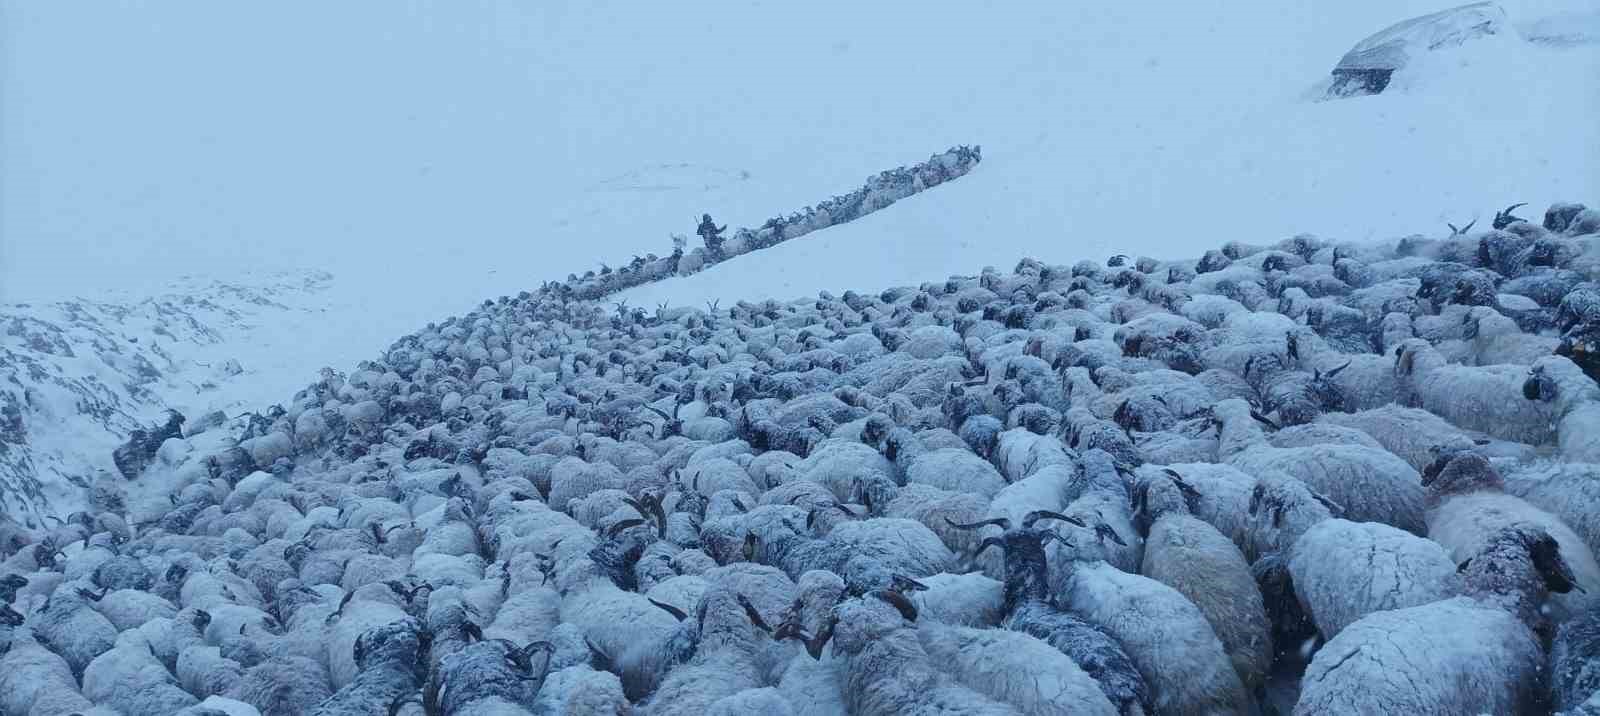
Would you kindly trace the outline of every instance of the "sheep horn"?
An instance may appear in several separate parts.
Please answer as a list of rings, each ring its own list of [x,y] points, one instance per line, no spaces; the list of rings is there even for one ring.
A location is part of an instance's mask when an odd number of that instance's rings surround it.
[[[1036,510],[1028,513],[1023,517],[1022,524],[1024,528],[1030,528],[1034,523],[1040,519],[1056,519],[1078,527],[1085,527],[1086,525],[1083,521],[1075,517],[1048,510]]]
[[[1126,543],[1114,529],[1103,522],[1096,525],[1094,529],[1096,536],[1102,543],[1108,539],[1118,545],[1126,547]]]
[[[623,530],[636,526],[641,525],[645,523],[644,519],[632,518],[620,520],[620,521],[608,527],[605,533],[607,538],[613,538]]]
[[[1278,425],[1269,419],[1254,410],[1250,410],[1250,417],[1254,420],[1275,430],[1279,429]]]
[[[773,630],[765,621],[761,616],[758,610],[753,606],[745,595],[741,593],[737,595],[737,600],[745,611],[751,623],[758,628],[771,634]]]
[[[958,523],[946,517],[945,520],[951,527],[963,530],[972,530],[991,525],[999,526],[1003,530],[1009,531],[1011,528],[1011,523],[1009,519],[1004,517],[994,518],[966,524]]]
[[[871,595],[894,607],[906,621],[915,622],[918,616],[918,611],[915,605],[903,595],[898,592],[890,590],[875,590]]]
[[[1350,366],[1353,362],[1353,359],[1340,366],[1329,370],[1325,375],[1325,377],[1330,378],[1336,377],[1341,372]]]
[[[679,621],[683,621],[688,616],[685,612],[672,605],[649,598],[647,598],[650,603],[669,613]]]
[[[983,551],[992,546],[999,547],[1004,551],[1004,543],[999,537],[988,537],[981,542],[977,550],[975,550],[974,554],[981,554]]]
[[[463,629],[464,633],[475,641],[482,641],[484,637],[481,627],[474,622],[469,620],[463,623]]]

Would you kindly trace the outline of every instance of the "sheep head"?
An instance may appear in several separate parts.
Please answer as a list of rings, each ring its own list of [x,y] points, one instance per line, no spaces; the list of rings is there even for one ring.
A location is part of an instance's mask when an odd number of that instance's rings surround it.
[[[1562,554],[1558,541],[1543,528],[1531,523],[1521,522],[1503,528],[1491,537],[1481,551],[1458,565],[1457,572],[1461,574],[1467,593],[1500,604],[1515,613],[1531,626],[1541,630],[1548,626],[1542,607],[1547,595],[1585,591]]]

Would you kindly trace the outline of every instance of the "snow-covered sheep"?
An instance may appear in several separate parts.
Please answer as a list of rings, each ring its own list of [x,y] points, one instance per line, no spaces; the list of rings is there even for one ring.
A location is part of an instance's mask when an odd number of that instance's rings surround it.
[[[1443,454],[1423,473],[1428,489],[1427,536],[1445,547],[1452,559],[1458,563],[1481,551],[1493,535],[1508,527],[1523,523],[1536,525],[1559,544],[1566,564],[1570,566],[1579,590],[1557,596],[1551,600],[1551,608],[1558,619],[1585,612],[1592,606],[1595,595],[1600,594],[1600,565],[1588,545],[1561,519],[1505,492],[1505,479],[1488,459],[1471,449]]]
[[[9,714],[66,713],[91,709],[95,704],[79,692],[77,679],[67,661],[39,643],[21,615],[7,607],[0,607],[0,665],[0,709]]]
[[[1191,515],[1187,503],[1200,498],[1198,491],[1180,478],[1162,475],[1141,483],[1135,497],[1145,530],[1145,552],[1139,573],[1178,591],[1196,605],[1214,630],[1246,691],[1254,694],[1265,682],[1273,653],[1268,622],[1260,591],[1239,548],[1213,526]]]
[[[1017,713],[1012,709],[956,683],[942,671],[922,647],[913,621],[917,615],[910,603],[897,593],[876,593],[847,601],[837,607],[832,639],[833,651],[844,663],[843,695],[850,712],[864,716],[889,716],[899,714],[929,712],[983,716]]]
[[[997,546],[1004,555],[1003,628],[1028,634],[1042,640],[1068,656],[1098,683],[1102,692],[1122,714],[1144,714],[1151,708],[1151,696],[1145,677],[1121,646],[1106,633],[1076,616],[1058,610],[1049,599],[1051,592],[1045,548],[1047,541],[1063,539],[1055,532],[1033,526],[1040,519],[1057,519],[1071,524],[1078,522],[1075,518],[1046,511],[1035,511],[1016,523],[1005,517],[987,521],[1002,530],[1000,535],[985,538],[984,547]]]
[[[1600,463],[1600,386],[1582,372],[1576,364],[1563,356],[1545,356],[1533,362],[1523,386],[1524,397],[1531,401],[1544,403],[1550,406],[1550,415],[1555,422],[1557,443],[1563,459],[1573,462]]]
[[[1115,716],[1118,712],[1098,686],[1073,660],[1047,643],[1025,633],[1001,629],[982,629],[947,625],[924,620],[919,617],[918,634],[922,648],[931,660],[958,683],[1001,703],[1008,704],[1023,714],[1093,714]]]
[[[40,610],[33,615],[29,625],[39,642],[64,658],[74,673],[81,673],[95,657],[109,650],[115,645],[117,633],[115,626],[94,608],[94,602],[102,596],[89,590],[87,582],[67,582],[59,586]]]
[[[1350,413],[1328,413],[1319,418],[1319,422],[1359,430],[1374,439],[1385,449],[1404,460],[1418,471],[1427,467],[1436,457],[1434,450],[1440,448],[1453,450],[1470,448],[1474,442],[1470,436],[1438,416],[1425,410],[1405,407],[1392,403],[1376,408]]]
[[[518,706],[527,707],[534,703],[546,677],[554,647],[548,642],[534,642],[522,647],[501,639],[490,639],[472,644],[442,660],[438,668],[431,672],[424,691],[424,707],[428,712],[441,714],[514,713]]]
[[[415,699],[422,685],[425,665],[422,638],[424,633],[422,625],[415,620],[408,618],[376,626],[362,633],[353,646],[353,658],[360,671],[352,680],[319,705],[312,713],[318,716],[344,716],[348,714],[367,714],[396,709],[406,701]]]
[[[667,673],[653,696],[641,709],[647,714],[702,714],[719,700],[745,690],[762,687],[762,660],[772,646],[771,629],[766,620],[746,596],[730,589],[714,588],[704,595],[698,609],[691,658]]]
[[[1403,713],[1463,714],[1535,712],[1543,699],[1544,658],[1536,632],[1540,608],[1548,594],[1569,592],[1576,585],[1555,540],[1536,527],[1521,525],[1496,531],[1461,567],[1465,595],[1420,606],[1376,612],[1346,627],[1316,654],[1302,681],[1302,690],[1295,708],[1296,714]]]
[[[1533,444],[1544,444],[1554,437],[1554,414],[1545,402],[1523,399],[1523,384],[1528,376],[1528,370],[1520,366],[1463,366],[1449,364],[1437,350],[1422,339],[1412,339],[1400,344],[1394,370],[1401,378],[1404,392],[1414,400],[1416,405],[1444,418],[1454,425],[1502,439]]]
[[[1386,451],[1351,445],[1317,445],[1295,448],[1270,447],[1260,419],[1243,401],[1228,400],[1218,403],[1215,409],[1221,432],[1219,453],[1229,465],[1253,475],[1281,473],[1294,477],[1342,506],[1348,520],[1380,522],[1417,534],[1423,533],[1423,488],[1417,471],[1400,459]]]
[[[1260,543],[1276,548],[1263,559],[1276,560],[1292,579],[1293,596],[1324,638],[1331,638],[1346,626],[1373,612],[1421,605],[1460,594],[1454,563],[1439,544],[1389,526],[1370,522],[1358,523],[1336,518],[1337,506],[1323,500],[1293,479],[1281,476],[1262,480],[1252,498],[1251,518]],[[1284,600],[1292,595],[1273,595]]]

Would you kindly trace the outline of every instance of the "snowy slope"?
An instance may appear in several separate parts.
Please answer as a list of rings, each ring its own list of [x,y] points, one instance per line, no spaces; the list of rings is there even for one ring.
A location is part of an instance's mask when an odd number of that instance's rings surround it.
[[[671,233],[690,234],[702,210],[733,226],[749,226],[856,186],[865,176],[958,143],[983,144],[985,164],[959,183],[701,274],[628,292],[630,305],[802,296],[820,289],[911,284],[1036,256],[1059,262],[1118,253],[1185,256],[1234,237],[1263,241],[1303,231],[1352,240],[1440,230],[1519,200],[1600,196],[1600,42],[1594,6],[1579,0],[1514,0],[1502,3],[1518,32],[1431,56],[1399,75],[1384,95],[1334,102],[1310,101],[1334,62],[1359,39],[1401,19],[1441,8],[1421,0],[1213,7],[1134,6],[857,4],[831,0],[803,5],[751,1],[698,11],[623,2],[495,3],[449,9],[371,2],[223,8],[201,2],[95,7],[0,3],[0,303],[165,294],[183,274],[236,282],[239,275],[318,269],[341,277],[313,302],[254,314],[254,325],[179,361],[239,357],[247,372],[219,402],[257,408],[283,400],[325,365],[347,368],[429,321],[462,312],[478,301],[648,252],[668,253]],[[59,432],[62,475],[109,465],[109,437],[168,405],[208,408],[192,388],[210,375],[196,363],[135,407],[110,411],[95,441]],[[57,375],[81,378],[102,370],[60,364]]]
[[[415,328],[414,315],[454,315],[481,295],[511,293],[611,257],[666,250],[669,233],[690,233],[701,211],[740,227],[854,186],[866,175],[956,144],[983,144],[989,163],[956,194],[919,202],[773,255],[770,266],[679,288],[690,302],[714,293],[799,295],[818,288],[917,280],[1028,255],[1191,254],[1222,234],[1273,236],[1305,231],[1346,238],[1435,229],[1529,197],[1593,197],[1600,182],[1600,131],[1590,119],[1600,105],[1600,45],[1523,43],[1509,36],[1447,54],[1379,96],[1332,104],[1305,101],[1340,56],[1365,35],[1442,5],[1424,0],[1210,6],[1001,3],[973,6],[897,2],[719,3],[714,10],[611,2],[479,4],[467,7],[365,2],[221,8],[201,1],[87,9],[59,3],[5,4],[0,85],[0,301],[80,295],[89,286],[161,283],[180,271],[222,277],[243,268],[321,268],[369,288],[392,336]],[[1580,28],[1596,10],[1583,0],[1510,0],[1503,5],[1518,28],[1546,20]],[[829,262],[844,247],[855,261]]]
[[[325,344],[297,341],[308,325],[320,324],[332,277],[324,272],[260,277],[228,283],[190,279],[173,283],[162,295],[138,299],[123,297],[0,306],[0,509],[31,522],[44,514],[62,515],[82,508],[83,490],[100,470],[113,470],[112,451],[134,429],[156,421],[167,408],[176,409],[193,421],[214,410],[234,415],[246,409],[278,401],[306,383],[305,362],[327,352]]]

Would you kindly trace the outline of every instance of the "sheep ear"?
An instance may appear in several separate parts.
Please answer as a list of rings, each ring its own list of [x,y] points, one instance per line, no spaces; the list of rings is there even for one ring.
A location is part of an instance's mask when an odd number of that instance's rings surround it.
[[[1265,486],[1258,483],[1252,489],[1248,505],[1248,514],[1253,515],[1257,514],[1265,496]]]
[[[1413,369],[1414,357],[1414,352],[1405,350],[1403,346],[1396,348],[1396,357],[1395,372],[1400,375],[1411,375]]]
[[[359,667],[363,665],[367,651],[366,634],[363,634],[356,639],[353,650],[353,656],[355,664]]]
[[[647,598],[650,603],[669,613],[679,621],[683,621],[688,616],[685,612],[670,604]]]
[[[1573,571],[1561,555],[1559,543],[1548,534],[1541,534],[1529,548],[1530,555],[1536,568],[1544,578],[1547,589],[1553,593],[1567,593],[1575,589],[1581,593],[1585,591],[1578,583]]]
[[[1468,558],[1457,565],[1456,572],[1459,574],[1463,572],[1467,569],[1471,561],[1471,558]]]

